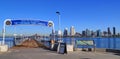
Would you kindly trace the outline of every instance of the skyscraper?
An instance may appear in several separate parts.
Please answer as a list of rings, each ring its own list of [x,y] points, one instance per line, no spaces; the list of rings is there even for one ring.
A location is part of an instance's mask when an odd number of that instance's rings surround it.
[[[97,30],[97,35],[95,36],[100,37],[102,36],[101,30]]]
[[[75,34],[75,30],[74,26],[71,26],[70,31],[70,36],[74,36]]]
[[[91,36],[91,31],[88,29],[86,29],[86,36],[89,37]]]
[[[57,33],[59,34],[57,34],[60,38],[62,35],[62,31],[60,30],[59,29]]]
[[[114,26],[113,28],[113,36],[117,35],[116,34],[116,30]]]
[[[68,28],[65,28],[64,31],[63,36],[66,37],[68,36]]]
[[[106,37],[108,36],[108,32],[107,31],[103,31],[103,36]]]
[[[108,36],[111,36],[111,32],[109,26],[107,30],[108,30]]]
[[[84,31],[82,31],[82,35],[83,37],[86,36],[86,32]]]

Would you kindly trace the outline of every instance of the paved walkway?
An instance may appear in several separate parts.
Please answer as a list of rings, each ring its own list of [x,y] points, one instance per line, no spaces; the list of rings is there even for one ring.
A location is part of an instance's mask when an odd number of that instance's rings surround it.
[[[65,54],[58,54],[54,51],[45,50],[41,48],[28,48],[30,49],[26,48],[22,48],[24,49],[13,49],[6,53],[0,53],[0,59],[120,59],[120,55],[115,55],[112,53],[102,53],[94,52],[90,52],[76,51],[71,53]]]

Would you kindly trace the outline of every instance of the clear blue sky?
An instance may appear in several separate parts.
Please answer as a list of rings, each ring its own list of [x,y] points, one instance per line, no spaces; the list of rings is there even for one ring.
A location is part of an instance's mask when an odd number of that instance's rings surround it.
[[[81,32],[81,31],[86,29],[87,28],[93,30],[101,29],[103,32],[103,30],[107,30],[107,27],[111,27],[111,28],[115,26],[117,30],[117,32],[120,32],[120,0],[0,0],[0,34],[2,33],[2,29],[3,23],[4,20],[9,18],[12,19],[35,19],[46,20],[50,20],[54,21],[55,25],[55,28],[57,31],[58,27],[58,18],[56,14],[56,11],[59,11],[61,15],[61,28],[62,30],[66,27],[70,28],[73,25],[75,28],[77,32]],[[48,33],[50,32],[50,28],[39,26],[12,26],[8,27],[7,25],[7,35],[12,35],[15,31],[19,34],[23,34],[24,33],[28,35],[31,34],[38,33]],[[45,29],[45,31],[42,30]],[[35,29],[32,29],[33,28]]]

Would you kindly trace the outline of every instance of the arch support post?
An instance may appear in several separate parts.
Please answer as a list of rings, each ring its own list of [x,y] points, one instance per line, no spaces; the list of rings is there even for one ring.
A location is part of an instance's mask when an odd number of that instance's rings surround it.
[[[8,50],[8,45],[5,44],[5,32],[6,20],[5,20],[3,24],[3,33],[2,31],[3,36],[2,45],[0,45],[0,52],[7,52]]]
[[[3,34],[2,32],[3,36],[2,45],[5,45],[5,34],[6,30],[5,32],[6,28],[5,29],[6,23],[5,25],[6,21],[6,19],[3,24]]]

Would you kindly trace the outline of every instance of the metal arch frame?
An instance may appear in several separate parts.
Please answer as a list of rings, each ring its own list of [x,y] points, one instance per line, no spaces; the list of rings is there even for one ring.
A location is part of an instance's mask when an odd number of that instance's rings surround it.
[[[2,35],[3,35],[2,45],[5,45],[5,37],[6,33],[5,35],[6,31],[6,21],[11,21],[11,19],[6,19],[3,24],[3,31]],[[54,33],[53,32],[54,38],[53,40],[55,40],[55,30],[53,21],[49,21],[48,22],[48,27],[50,27],[49,24],[49,22],[53,23],[52,24],[52,26],[51,26]],[[10,25],[11,25],[11,24],[10,23]]]

